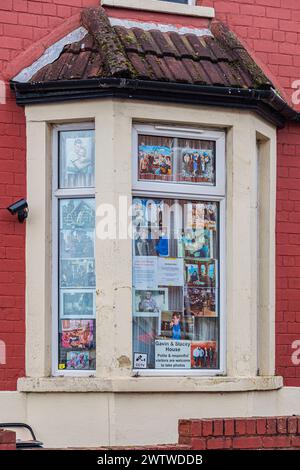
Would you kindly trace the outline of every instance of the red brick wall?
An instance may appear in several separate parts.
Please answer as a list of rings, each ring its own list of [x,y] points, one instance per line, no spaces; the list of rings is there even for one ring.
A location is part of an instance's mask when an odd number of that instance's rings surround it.
[[[14,221],[5,209],[9,203],[26,194],[25,165],[25,126],[23,110],[16,106],[14,99],[7,88],[7,105],[0,104],[0,340],[5,341],[7,348],[7,365],[0,365],[0,390],[15,390],[17,378],[24,375],[24,351],[25,329],[24,311],[25,271],[25,228]],[[300,366],[296,367],[291,362],[292,342],[300,338],[300,225],[297,220],[299,216],[300,180],[300,141],[299,126],[292,125],[279,132],[277,255],[278,280],[277,289],[277,371],[284,376],[286,385],[300,385]],[[300,2],[296,0],[204,0],[202,4],[215,7],[217,18],[224,20],[232,28],[260,62],[269,70],[279,87],[290,99],[292,81],[300,78]],[[6,0],[0,2],[0,79],[8,63],[14,59],[22,52],[43,38],[72,15],[79,13],[82,7],[99,5],[99,0]],[[139,15],[145,19],[152,17],[144,13]],[[182,20],[185,24],[187,19]]]
[[[189,420],[179,420],[179,444],[189,446],[194,450],[241,449],[299,449],[300,447],[300,417],[270,417],[266,418],[239,418],[217,419]]]
[[[8,431],[6,430],[0,429],[0,451],[5,450],[15,450],[16,448],[16,433],[12,431]]]
[[[0,340],[6,343],[6,365],[0,364],[0,390],[15,390],[17,378],[24,375],[25,333],[25,225],[18,224],[6,210],[7,206],[14,201],[26,195],[25,122],[23,110],[15,104],[15,98],[6,86],[7,104],[0,104]],[[81,11],[82,7],[99,5],[99,0],[0,0],[0,80],[9,62],[37,41],[53,31],[58,26],[64,23],[65,19]]]

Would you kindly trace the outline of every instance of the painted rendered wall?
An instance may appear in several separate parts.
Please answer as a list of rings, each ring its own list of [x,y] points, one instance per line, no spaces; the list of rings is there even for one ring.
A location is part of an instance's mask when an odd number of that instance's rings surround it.
[[[32,425],[37,437],[48,447],[85,447],[105,445],[127,445],[169,443],[176,443],[178,439],[178,419],[220,417],[284,416],[300,415],[300,388],[285,388],[279,391],[236,393],[204,393],[200,394],[190,393],[130,393],[70,393],[34,393],[24,394],[13,392],[0,392],[1,419],[11,421],[24,420]]]

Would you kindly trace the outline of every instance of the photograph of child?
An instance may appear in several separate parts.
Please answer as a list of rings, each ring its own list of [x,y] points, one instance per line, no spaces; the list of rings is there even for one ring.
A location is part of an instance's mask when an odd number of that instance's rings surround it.
[[[173,173],[172,164],[171,149],[166,146],[162,146],[148,145],[140,144],[138,150],[139,172],[139,179],[168,180],[172,180],[172,171]]]
[[[61,344],[62,348],[67,349],[90,349],[95,347],[94,336],[94,320],[62,320],[62,327]]]
[[[78,131],[74,132],[70,131],[62,132],[60,134],[61,159],[60,166],[60,187],[68,188],[69,187],[88,187],[93,186],[94,182],[94,131],[90,130],[85,131]]]
[[[181,181],[189,181],[202,183],[215,184],[215,175],[214,154],[212,150],[194,149],[182,149],[181,154],[181,171],[179,179]]]
[[[87,351],[70,351],[72,352],[67,352],[67,360],[66,369],[71,370],[85,370],[89,369],[89,352]]]
[[[188,288],[184,299],[185,307],[185,311],[188,315],[192,315],[196,317],[216,317],[218,314],[216,310],[216,290],[213,288],[201,288],[194,287],[192,288]]]
[[[212,368],[217,368],[218,364],[217,358],[216,341],[206,341],[204,342],[192,342],[191,347],[191,368],[201,368],[205,369]]]
[[[135,298],[135,312],[141,314],[157,313],[163,310],[168,310],[168,289],[160,289],[158,290],[135,290],[134,294]]]

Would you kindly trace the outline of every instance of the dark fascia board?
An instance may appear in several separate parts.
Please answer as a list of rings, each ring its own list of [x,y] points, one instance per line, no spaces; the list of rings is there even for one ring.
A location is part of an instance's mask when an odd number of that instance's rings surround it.
[[[102,79],[57,81],[42,83],[25,83],[11,82],[11,88],[15,91],[17,103],[21,105],[44,103],[49,103],[87,99],[113,97],[127,99],[149,100],[153,101],[200,105],[210,105],[231,108],[246,109],[254,111],[278,127],[284,127],[287,120],[296,120],[299,115],[272,89],[245,89],[228,87],[196,85],[118,78]]]

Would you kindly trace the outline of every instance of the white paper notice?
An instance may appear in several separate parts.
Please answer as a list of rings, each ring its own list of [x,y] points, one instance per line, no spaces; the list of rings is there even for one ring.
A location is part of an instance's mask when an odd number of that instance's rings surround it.
[[[158,258],[158,285],[163,286],[184,286],[184,277],[183,258]]]
[[[191,342],[182,340],[155,340],[155,368],[168,370],[173,369],[190,369],[191,365]]]
[[[157,256],[135,256],[133,259],[133,272],[134,277],[133,282],[135,289],[156,289],[158,285],[157,278]]]

